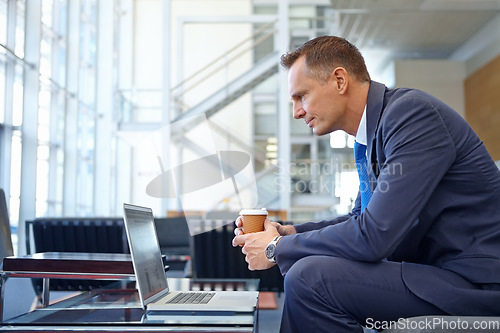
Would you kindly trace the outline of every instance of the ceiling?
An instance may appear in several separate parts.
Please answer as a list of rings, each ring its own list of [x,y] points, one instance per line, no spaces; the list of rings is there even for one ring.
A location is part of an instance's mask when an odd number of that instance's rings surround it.
[[[431,58],[438,59],[449,58],[461,45],[475,34],[491,20],[500,13],[500,0],[330,0],[333,11],[333,33],[344,37],[361,49],[366,58],[366,53],[374,52],[377,56],[377,64],[372,64],[372,71],[374,66],[382,67],[394,59],[427,59]],[[492,35],[500,36],[500,31],[491,31]]]

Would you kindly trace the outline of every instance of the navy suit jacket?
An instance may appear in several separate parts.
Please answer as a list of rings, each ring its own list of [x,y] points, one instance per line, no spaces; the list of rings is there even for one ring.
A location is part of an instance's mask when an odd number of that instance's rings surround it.
[[[462,117],[444,103],[424,92],[412,89],[387,89],[384,85],[371,81],[366,108],[369,167],[373,195],[366,209],[360,215],[360,200],[359,195],[352,213],[330,221],[312,222],[296,226],[297,234],[282,238],[276,250],[277,262],[283,274],[298,260],[308,256],[323,255],[341,257],[357,261],[376,262],[385,259],[402,263],[402,279],[412,292],[449,313],[457,315],[500,315],[500,173],[482,142]],[[464,279],[482,286],[478,289],[471,289],[469,283],[464,283]]]

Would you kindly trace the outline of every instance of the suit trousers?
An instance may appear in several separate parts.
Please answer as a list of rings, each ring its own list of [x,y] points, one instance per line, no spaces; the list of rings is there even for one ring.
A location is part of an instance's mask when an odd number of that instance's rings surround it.
[[[402,264],[397,262],[383,261],[374,263],[353,261],[342,258],[323,256],[308,256],[294,263],[285,275],[285,301],[281,326],[281,333],[310,332],[333,332],[337,333],[346,332],[363,332],[362,326],[370,328],[380,328],[391,322],[396,322],[402,318],[424,315],[446,315],[447,313],[414,295],[405,285],[402,279]]]

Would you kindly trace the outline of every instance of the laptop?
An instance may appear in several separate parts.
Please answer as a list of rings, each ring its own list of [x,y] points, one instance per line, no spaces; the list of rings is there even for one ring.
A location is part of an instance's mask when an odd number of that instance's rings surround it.
[[[126,232],[129,244],[136,280],[136,285],[142,307],[150,311],[193,311],[200,312],[204,311],[229,312],[253,312],[256,308],[258,297],[258,291],[189,291],[185,292],[177,291],[170,291],[168,285],[156,232],[152,209],[124,203],[124,217]]]

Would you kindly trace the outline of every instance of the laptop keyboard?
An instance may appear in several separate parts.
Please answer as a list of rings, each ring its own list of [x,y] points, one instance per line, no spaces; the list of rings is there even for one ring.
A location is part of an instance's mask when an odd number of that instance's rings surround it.
[[[205,304],[209,302],[213,297],[216,294],[213,292],[195,292],[197,293],[190,292],[186,292],[184,293],[182,292],[178,294],[173,298],[167,301],[166,300],[166,304]]]

